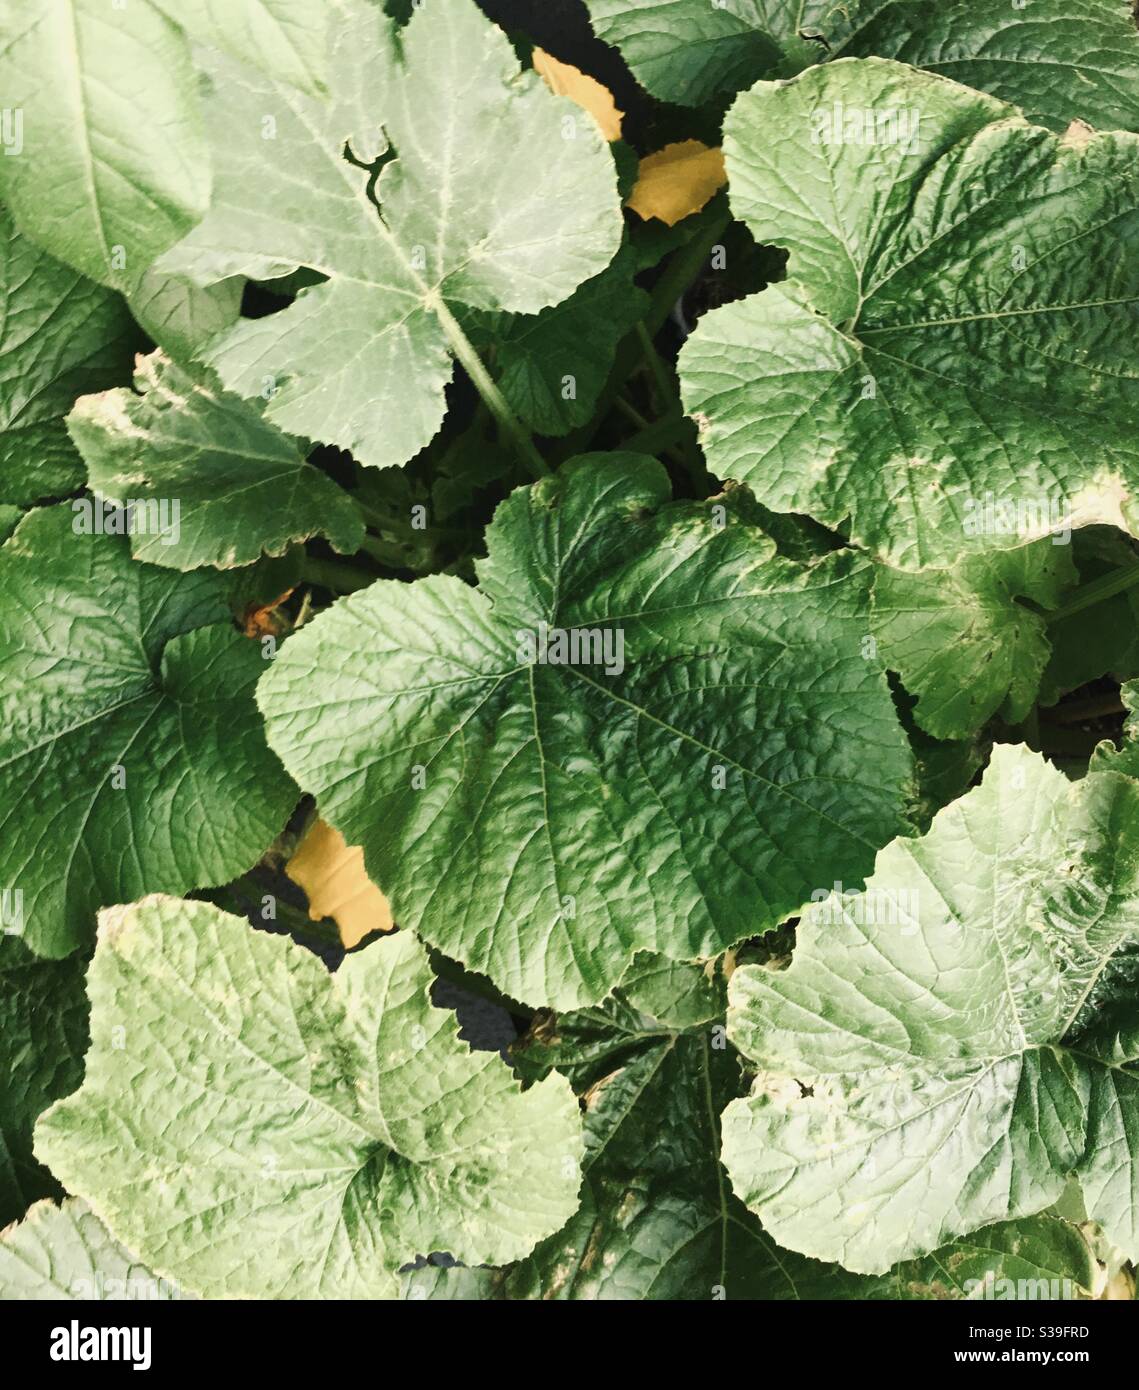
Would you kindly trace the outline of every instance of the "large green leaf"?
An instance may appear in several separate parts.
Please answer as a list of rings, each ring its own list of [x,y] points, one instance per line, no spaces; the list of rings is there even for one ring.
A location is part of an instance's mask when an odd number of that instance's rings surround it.
[[[994,1221],[1039,1212],[1059,1199],[1069,1174],[1077,1173],[1090,1214],[1133,1259],[1139,1252],[1139,1011],[1134,1000],[1139,961],[1139,785],[1115,773],[1096,773],[1075,785],[1025,748],[997,747],[982,785],[939,814],[925,838],[897,841],[882,852],[864,895],[835,895],[804,909],[793,964],[782,972],[745,966],[730,981],[729,1034],[758,1070],[751,1097],[733,1102],[724,1113],[724,1159],[736,1191],[780,1244],[872,1274]]]
[[[587,0],[598,36],[619,47],[637,78],[652,94],[666,101],[695,105],[732,94],[762,77],[783,76],[828,58],[878,56],[898,59],[938,73],[1020,105],[1030,117],[1061,131],[1076,117],[1102,129],[1139,129],[1139,43],[1129,5],[1119,0],[1033,0],[1020,4],[997,0],[770,0]]]
[[[34,1205],[23,1221],[0,1234],[0,1289],[5,1300],[64,1301],[142,1301],[182,1299],[183,1295],[168,1281],[157,1277],[111,1236],[104,1225],[82,1201],[71,1197],[57,1206],[47,1200]]]
[[[207,342],[234,324],[239,319],[244,280],[235,277],[203,289],[153,269],[129,290],[129,304],[134,317],[154,342],[179,362],[192,361]]]
[[[749,1248],[727,1251],[726,1284],[706,1285],[688,1297],[730,1299],[741,1286],[731,1278],[734,1254],[747,1256],[749,1264],[739,1266],[754,1294],[741,1293],[749,1301],[813,1301],[1082,1300],[1095,1295],[1100,1279],[1095,1256],[1082,1230],[1053,1216],[1036,1216],[989,1226],[922,1259],[901,1262],[882,1276],[858,1276],[778,1248],[765,1237],[755,1219],[744,1216],[754,1237]],[[618,1289],[630,1270],[620,1269],[616,1278],[595,1270],[593,1257],[607,1254],[605,1225],[597,1223],[598,1240],[585,1249],[565,1246],[566,1267],[552,1270],[552,1294],[543,1293],[539,1284],[529,1284],[554,1238],[540,1246],[534,1257],[507,1273],[481,1268],[424,1266],[405,1275],[404,1298],[427,1301],[487,1301],[533,1297],[585,1298],[624,1296],[607,1290]],[[634,1189],[625,1203],[636,1212],[642,1193]],[[651,1268],[652,1246],[633,1262]],[[568,1235],[589,1219],[585,1212],[565,1229]],[[645,1294],[629,1293],[629,1297],[660,1297],[653,1284]],[[651,1147],[656,1141],[655,1131],[644,1141]]]
[[[93,1039],[83,1088],[48,1111],[36,1129],[36,1152],[73,1193],[83,1196],[115,1235],[153,1267],[192,1291],[223,1297],[395,1297],[398,1268],[416,1255],[444,1249],[468,1263],[498,1263],[522,1256],[575,1210],[580,1182],[581,1123],[571,1090],[556,1076],[523,1091],[497,1055],[469,1053],[450,1013],[429,1005],[430,973],[423,948],[410,933],[401,932],[347,957],[335,976],[288,938],[253,932],[247,923],[206,904],[152,897],[137,905],[105,911],[89,979]]]
[[[122,503],[128,500],[178,500],[180,516],[178,536],[139,533],[130,540],[135,558],[184,571],[204,565],[231,567],[254,563],[262,554],[281,555],[291,543],[322,533],[338,551],[355,552],[364,536],[363,519],[351,498],[328,477],[306,463],[304,447],[265,421],[260,406],[221,391],[205,371],[185,371],[160,352],[139,361],[134,390],[121,389],[83,398],[67,420],[71,435],[87,463],[89,484],[95,495]]]
[[[778,67],[782,54],[763,0],[650,0],[586,0],[596,34],[604,41],[618,47],[637,80],[654,96],[664,101],[695,105],[732,94]]]
[[[23,938],[38,954],[60,958],[91,938],[96,908],[158,890],[178,892],[224,882],[250,867],[277,834],[295,801],[295,788],[265,743],[252,689],[264,667],[260,645],[241,637],[227,620],[224,583],[216,574],[180,575],[134,562],[125,537],[75,533],[84,517],[65,504],[31,513],[0,550],[0,886],[23,893]]]
[[[566,1007],[597,1001],[617,982],[637,949],[657,950],[675,959],[708,956],[783,919],[819,881],[859,880],[879,846],[899,830],[912,767],[881,668],[864,654],[869,567],[850,552],[830,554],[811,566],[785,559],[755,524],[746,490],[704,502],[669,505],[667,475],[653,459],[619,454],[582,457],[504,502],[487,534],[489,557],[478,564],[480,590],[440,575],[412,584],[381,582],[337,604],[291,638],[259,688],[271,745],[349,843],[363,845],[370,874],[392,900],[395,918],[517,999]],[[540,629],[597,634],[570,662],[529,660],[543,639]]]
[[[907,689],[918,697],[914,717],[923,729],[937,739],[966,739],[998,711],[1008,724],[1020,723],[1034,705],[1050,652],[1046,621],[1039,610],[1056,608],[1064,592],[1080,578],[1067,549],[1048,538],[1012,551],[965,557],[950,569],[910,573],[882,565],[875,574],[872,628],[879,641],[884,664],[898,671]]]
[[[904,568],[953,564],[963,552],[1014,548],[1053,530],[1103,522],[1127,528],[1139,519],[1133,496],[1139,477],[1139,386],[1118,364],[1135,331],[1139,262],[1126,250],[1138,231],[1139,137],[1125,133],[1062,139],[1024,123],[1010,107],[942,79],[884,60],[846,60],[808,71],[787,84],[760,84],[738,99],[726,120],[725,147],[733,208],[758,239],[789,247],[788,281],[705,315],[681,355],[685,407],[696,417],[711,471],[750,482],[767,506],[814,515]],[[846,137],[846,120],[876,136],[878,144],[856,143]],[[836,144],[825,140],[836,111],[843,113]],[[913,120],[917,138],[903,139],[902,121]]]
[[[807,0],[799,24],[800,31],[820,35],[830,57],[889,57],[921,67],[1019,106],[1029,119],[1061,133],[1076,118],[1100,129],[1139,130],[1139,36],[1128,0],[951,0],[933,5],[924,0]],[[808,53],[792,41],[784,45],[791,62],[801,61]],[[787,0],[773,0],[785,10]]]
[[[237,49],[284,82],[319,90],[326,75],[328,25],[339,6],[307,0],[134,0],[119,6],[104,0],[28,0],[0,11],[0,85],[7,107],[19,113],[23,140],[0,160],[0,190],[22,231],[53,255],[90,278],[127,294],[148,331],[173,352],[193,337],[192,320],[218,314],[217,327],[224,325],[226,300],[169,284],[151,269],[153,262],[204,214],[210,202],[210,161],[199,108],[198,79],[191,61],[191,40]]]
[[[215,164],[215,194],[209,215],[161,264],[204,285],[237,273],[265,277],[304,265],[328,277],[278,314],[238,325],[205,354],[228,388],[248,397],[270,392],[267,418],[293,433],[350,449],[364,464],[402,465],[435,435],[446,411],[443,390],[452,373],[451,353],[464,343],[450,307],[531,314],[568,297],[579,284],[603,270],[620,246],[621,222],[612,157],[595,123],[520,67],[506,37],[467,0],[418,7],[402,31],[363,3],[338,31],[333,74],[339,101],[328,107],[220,57],[210,68],[213,90],[206,109]],[[370,191],[370,172],[345,158],[345,144],[373,143],[381,123],[393,153]]]
[[[85,964],[79,957],[56,963],[38,960],[17,937],[23,902],[10,888],[3,893],[0,944],[0,1229],[22,1216],[33,1200],[58,1193],[58,1187],[32,1154],[33,1123],[52,1101],[73,1091],[83,1077],[83,1056],[88,1042],[86,995],[84,989]]]
[[[20,155],[0,160],[0,190],[21,230],[57,258],[104,285],[128,292],[137,285],[158,254],[174,243],[207,209],[210,184],[208,153],[201,128],[188,46],[181,30],[147,0],[118,7],[101,0],[28,0],[27,4],[6,6],[0,19],[0,83],[6,105],[22,112],[24,139]]]
[[[194,41],[228,51],[300,89],[318,93],[326,88],[328,77],[328,31],[340,21],[342,10],[341,0],[151,0],[155,8],[165,14]]]
[[[0,502],[25,505],[73,491],[83,485],[83,466],[68,438],[63,419],[79,395],[111,386],[127,378],[136,334],[122,299],[53,259],[16,232],[9,216],[0,208]]]

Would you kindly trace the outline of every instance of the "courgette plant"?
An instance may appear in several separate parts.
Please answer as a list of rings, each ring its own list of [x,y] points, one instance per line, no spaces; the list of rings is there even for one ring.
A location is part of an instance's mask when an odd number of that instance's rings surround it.
[[[0,1225],[0,1294],[46,1297],[887,1299],[1130,1296],[1139,1249],[1139,727],[1124,719],[1139,694],[1139,392],[1132,358],[1139,292],[1139,34],[1117,1],[586,0],[596,34],[628,63],[637,111],[627,119],[597,81],[462,0],[130,0],[30,0],[0,15]],[[439,982],[501,1008],[515,1039],[502,1055],[468,1046]]]

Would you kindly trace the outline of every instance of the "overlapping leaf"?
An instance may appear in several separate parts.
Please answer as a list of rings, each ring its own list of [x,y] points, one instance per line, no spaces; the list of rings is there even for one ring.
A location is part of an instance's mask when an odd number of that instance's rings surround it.
[[[586,0],[595,31],[603,41],[618,47],[637,80],[654,96],[668,102],[698,105],[748,86],[760,76],[769,75],[781,60],[781,51],[764,11],[764,0],[729,0],[713,4],[698,0]]]
[[[178,537],[143,533],[131,537],[135,558],[182,571],[208,565],[226,568],[254,563],[262,554],[281,555],[291,543],[322,533],[338,551],[355,552],[364,536],[363,520],[351,498],[328,477],[306,463],[304,446],[267,423],[259,406],[220,390],[205,371],[184,371],[159,351],[138,362],[134,390],[120,389],[82,399],[68,418],[68,428],[87,465],[89,486],[96,495],[120,504],[129,500],[179,503]]]
[[[23,900],[11,889],[3,892],[0,943],[0,1229],[21,1217],[34,1200],[59,1193],[57,1186],[32,1154],[33,1124],[52,1101],[71,1092],[81,1082],[88,1035],[83,960],[75,958],[60,962],[40,961],[15,935],[22,921]]]
[[[248,397],[270,391],[266,417],[292,433],[351,449],[362,463],[402,465],[434,436],[444,416],[443,389],[452,374],[451,350],[464,351],[451,307],[530,314],[566,299],[579,284],[602,271],[619,248],[621,225],[613,161],[597,125],[568,100],[554,96],[535,73],[522,74],[508,41],[469,1],[418,8],[399,33],[374,8],[360,3],[338,32],[334,74],[338,100],[330,106],[304,97],[268,77],[219,58],[211,69],[213,91],[206,108],[216,171],[210,214],[161,264],[206,285],[236,273],[263,276],[304,265],[328,277],[279,314],[238,325],[206,354],[228,388]],[[392,153],[369,194],[370,172],[345,159],[345,146],[374,145],[381,125]]]
[[[78,489],[83,483],[83,466],[68,438],[63,419],[79,395],[117,384],[128,376],[135,331],[122,300],[41,251],[16,231],[9,216],[0,208],[0,502],[24,506]]]
[[[306,92],[322,92],[327,86],[329,77],[328,46],[329,33],[341,21],[344,10],[341,0],[152,0],[154,7],[182,29],[192,41],[228,51]]]
[[[65,504],[32,512],[0,550],[0,886],[23,895],[22,937],[38,954],[61,958],[92,937],[96,908],[158,890],[180,891],[226,882],[252,865],[281,828],[295,799],[295,789],[266,744],[252,695],[264,666],[260,645],[239,635],[227,619],[223,584],[215,574],[179,575],[132,561],[126,537],[76,533],[88,516]]]
[[[73,1193],[84,1196],[113,1233],[150,1265],[192,1291],[224,1297],[395,1297],[398,1268],[416,1255],[444,1248],[465,1261],[498,1263],[519,1257],[573,1213],[580,1183],[581,1125],[572,1093],[561,1077],[540,1082],[524,1093],[498,1056],[469,1053],[450,1014],[429,1005],[427,955],[412,935],[400,932],[346,958],[335,976],[289,939],[252,932],[247,923],[204,904],[155,897],[104,913],[89,980],[93,1041],[82,1090],[55,1105],[37,1126],[36,1150]]]
[[[908,690],[918,697],[915,718],[923,729],[937,739],[967,739],[998,711],[1008,724],[1020,723],[1035,704],[1050,650],[1042,609],[1056,609],[1063,593],[1079,579],[1067,548],[1046,539],[1012,551],[965,557],[954,568],[913,574],[883,566],[875,576],[872,627],[881,644],[884,664],[898,671]]]
[[[637,961],[617,996],[596,1009],[553,1019],[539,1030],[519,1059],[526,1070],[557,1067],[584,1097],[586,1152],[581,1210],[505,1277],[500,1293],[507,1298],[576,1299],[767,1299],[840,1296],[859,1282],[844,1272],[778,1250],[754,1217],[731,1192],[719,1159],[719,1111],[740,1092],[739,1060],[723,1036],[723,983],[698,965],[677,966],[659,957]]]
[[[543,482],[515,491],[495,515],[477,591],[450,577],[378,583],[322,614],[287,643],[259,690],[271,743],[329,822],[364,851],[369,874],[390,899],[395,918],[520,1000],[569,1007],[603,998],[639,948],[679,958],[706,956],[779,922],[818,882],[864,874],[876,848],[896,832],[909,784],[910,758],[880,667],[864,655],[869,567],[848,551],[805,565],[786,560],[756,525],[744,489],[707,502],[670,505],[664,469],[639,455],[580,457]],[[579,644],[546,662],[544,634],[573,629]]]
[[[56,257],[98,282],[123,291],[136,286],[157,255],[174,243],[207,209],[210,185],[208,154],[202,133],[188,46],[179,27],[147,0],[119,8],[98,0],[31,0],[27,6],[6,6],[0,26],[0,82],[7,106],[22,113],[23,147],[18,155],[0,160],[0,189],[22,231]]]
[[[736,1191],[780,1244],[872,1274],[999,1219],[1039,1212],[1060,1198],[1069,1174],[1077,1174],[1089,1213],[1132,1259],[1139,1253],[1139,1025],[1134,992],[1139,970],[1139,785],[1115,773],[1095,773],[1076,785],[1024,748],[998,747],[982,785],[941,813],[924,839],[899,840],[882,852],[864,895],[831,896],[805,910],[791,967],[780,973],[750,966],[736,971],[730,986],[729,1034],[759,1071],[750,1098],[732,1102],[724,1114],[724,1160]]]
[[[711,471],[750,482],[761,501],[778,510],[807,512],[905,568],[953,564],[962,553],[1016,547],[1055,530],[1102,522],[1127,528],[1139,522],[1134,495],[1139,478],[1139,386],[1118,364],[1138,320],[1139,264],[1127,249],[1138,228],[1139,137],[1127,134],[1056,136],[1024,123],[1010,107],[937,77],[882,60],[844,60],[808,71],[786,84],[759,84],[737,100],[726,122],[725,143],[733,208],[758,239],[789,247],[788,281],[705,315],[680,357],[685,407],[696,417]],[[989,524],[989,511],[1012,509],[1012,526]]]
[[[923,1258],[900,1263],[883,1276],[852,1279],[852,1292],[846,1296],[864,1300],[906,1300],[984,1299],[1069,1301],[1089,1298],[1097,1284],[1097,1268],[1093,1252],[1082,1230],[1053,1216],[1040,1215],[988,1226]]]
[[[337,0],[136,0],[118,7],[103,0],[31,0],[25,5],[7,7],[0,19],[0,88],[20,127],[0,160],[0,190],[22,231],[48,252],[95,281],[126,293],[139,320],[156,340],[175,353],[199,341],[199,329],[219,330],[238,313],[233,286],[203,291],[180,285],[152,269],[153,262],[204,214],[210,201],[210,161],[199,108],[198,79],[191,60],[191,40],[241,50],[284,82],[319,91],[326,76],[329,22],[339,14]]]
[[[1076,117],[1102,129],[1139,129],[1139,43],[1129,6],[1119,0],[1034,0],[1029,4],[995,3],[989,0],[802,0],[615,0],[587,0],[598,35],[619,47],[640,83],[662,100],[693,105],[724,98],[764,77],[782,77],[830,58],[877,56],[898,59],[938,73],[1020,105],[1030,117],[1061,131]]]
[[[425,1269],[410,1278],[408,1297],[437,1299],[661,1299],[750,1301],[895,1299],[922,1300],[1007,1296],[1008,1281],[1029,1280],[1042,1297],[1084,1297],[1094,1284],[1094,1261],[1085,1236],[1066,1222],[1045,1215],[992,1226],[920,1260],[904,1262],[880,1277],[866,1277],[780,1249],[731,1191],[720,1163],[719,1111],[745,1090],[738,1056],[723,1035],[723,979],[711,964],[678,966],[658,957],[639,957],[616,994],[596,1009],[544,1019],[516,1053],[523,1073],[542,1075],[551,1065],[571,1079],[584,1104],[586,1153],[581,1207],[562,1230],[540,1243],[529,1257],[505,1271]]]
[[[45,1200],[34,1205],[23,1221],[0,1234],[0,1290],[6,1300],[65,1301],[167,1301],[184,1297],[168,1280],[158,1278],[110,1235],[105,1226],[82,1201],[71,1197],[59,1205]]]

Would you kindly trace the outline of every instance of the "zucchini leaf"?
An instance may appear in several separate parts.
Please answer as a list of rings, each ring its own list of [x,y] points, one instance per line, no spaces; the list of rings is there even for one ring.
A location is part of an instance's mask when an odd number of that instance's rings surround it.
[[[83,1087],[40,1118],[35,1151],[72,1193],[83,1196],[112,1232],[156,1271],[195,1293],[232,1298],[397,1298],[399,1267],[419,1254],[445,1249],[468,1263],[498,1263],[524,1255],[576,1208],[582,1151],[580,1116],[567,1082],[556,1076],[523,1091],[498,1056],[469,1052],[450,1013],[430,1006],[427,955],[411,933],[400,932],[347,957],[335,975],[292,940],[250,930],[249,924],[206,904],[153,896],[136,905],[104,911],[89,980],[92,1039]]]
[[[866,652],[870,566],[850,552],[832,552],[807,565],[784,558],[757,524],[745,489],[698,503],[671,503],[665,470],[641,455],[584,455],[506,499],[489,529],[477,590],[450,576],[377,583],[320,615],[287,642],[258,691],[272,748],[349,844],[362,846],[369,875],[390,900],[395,920],[521,1001],[570,1008],[604,998],[638,950],[655,950],[676,959],[708,956],[781,922],[825,875],[859,882],[880,846],[902,829],[913,765],[882,669]]]
[[[1011,107],[938,77],[883,60],[843,61],[810,70],[787,84],[760,84],[738,99],[727,118],[724,143],[732,206],[758,239],[789,247],[788,281],[706,314],[680,356],[682,390],[714,474],[750,482],[760,500],[775,510],[804,512],[842,531],[898,568],[945,567],[966,553],[1015,548],[1053,532],[1103,522],[1128,530],[1139,524],[1139,385],[1117,365],[1133,335],[1139,298],[1139,261],[1127,251],[1138,226],[1139,135],[1078,132],[1062,139],[1024,122]],[[1010,508],[1012,525],[997,524]]]
[[[875,1274],[994,1221],[1039,1213],[1059,1199],[1071,1174],[1078,1177],[1089,1216],[1133,1259],[1139,1254],[1139,1153],[1139,1018],[1134,1001],[1139,959],[1136,905],[1139,900],[1139,783],[1117,773],[1094,773],[1075,785],[1026,748],[998,746],[981,785],[939,814],[923,839],[897,841],[882,852],[864,894],[834,895],[805,909],[791,966],[782,972],[744,966],[730,980],[729,1035],[758,1071],[750,1097],[732,1102],[724,1113],[724,1160],[736,1192],[781,1245]]]

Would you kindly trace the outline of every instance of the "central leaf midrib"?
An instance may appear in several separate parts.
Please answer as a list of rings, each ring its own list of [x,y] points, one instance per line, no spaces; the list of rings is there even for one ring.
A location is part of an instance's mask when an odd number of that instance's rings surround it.
[[[306,111],[291,98],[293,89],[277,87],[308,134],[335,169],[338,176],[348,190],[352,199],[362,210],[367,226],[377,231],[397,262],[420,293],[415,308],[425,311],[439,322],[432,301],[442,297],[442,287],[445,281],[465,268],[469,261],[446,270],[441,263],[436,283],[430,284],[420,275],[386,221],[382,205],[368,195],[368,181],[352,176],[364,173],[341,153],[333,151],[323,133],[310,122]],[[388,285],[344,274],[333,266],[322,267],[309,260],[305,264],[326,274],[332,279],[365,284],[371,287],[405,295],[410,294],[405,287]],[[413,309],[400,322],[404,322],[417,310]],[[387,325],[386,331],[399,325]]]

